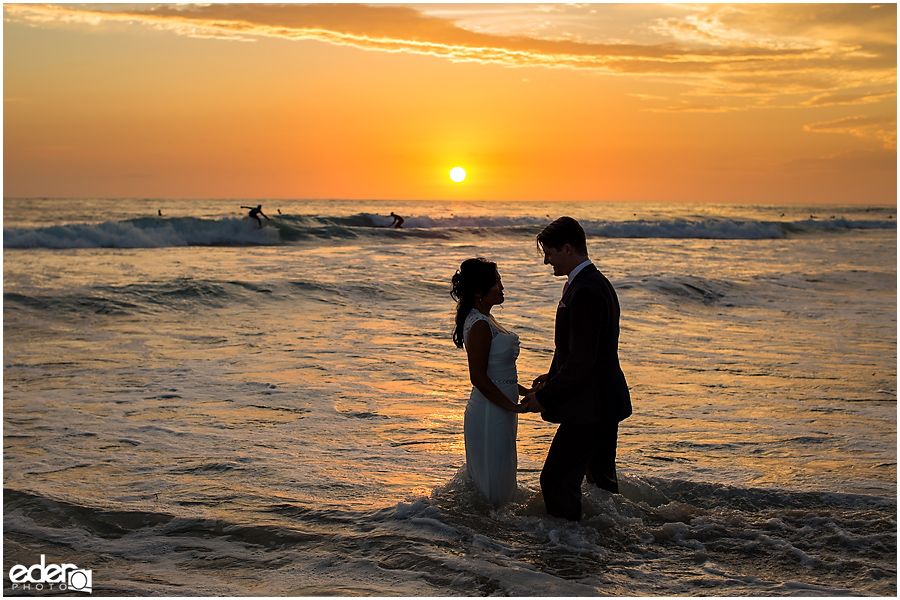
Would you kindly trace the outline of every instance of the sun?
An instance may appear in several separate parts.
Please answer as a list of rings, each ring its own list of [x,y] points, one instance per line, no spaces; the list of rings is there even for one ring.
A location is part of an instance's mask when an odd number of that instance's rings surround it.
[[[455,167],[450,170],[449,177],[455,182],[462,182],[466,177],[466,171],[461,167]]]

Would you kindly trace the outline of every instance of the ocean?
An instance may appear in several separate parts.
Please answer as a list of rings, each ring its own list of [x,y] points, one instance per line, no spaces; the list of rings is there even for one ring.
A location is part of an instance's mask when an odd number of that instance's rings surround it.
[[[3,241],[4,595],[200,596],[895,596],[897,592],[897,247],[896,206],[755,206],[680,204],[105,199],[5,199]],[[465,352],[454,347],[450,278],[464,259],[480,255],[498,263],[507,299],[493,314],[520,337],[519,378],[527,385],[550,365],[555,308],[563,284],[542,261],[534,237],[547,222],[563,214],[577,218],[587,230],[590,257],[615,286],[622,306],[620,357],[631,391],[635,414],[619,426],[619,496],[585,486],[584,519],[576,524],[545,516],[538,476],[555,427],[530,414],[519,417],[517,499],[498,508],[485,503],[465,475],[462,422],[469,389]],[[240,207],[260,204],[270,219],[258,230]],[[79,578],[53,583],[43,565],[64,565]],[[404,229],[389,228],[391,210],[405,217]]]

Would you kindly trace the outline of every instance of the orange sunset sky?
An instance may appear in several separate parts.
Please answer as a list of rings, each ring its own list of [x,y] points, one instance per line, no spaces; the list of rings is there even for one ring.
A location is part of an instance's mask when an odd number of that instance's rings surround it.
[[[90,5],[8,4],[4,6],[4,197],[282,198],[665,201],[892,204],[896,202],[897,4],[334,4]],[[447,175],[454,165],[465,168],[469,176],[458,184]]]

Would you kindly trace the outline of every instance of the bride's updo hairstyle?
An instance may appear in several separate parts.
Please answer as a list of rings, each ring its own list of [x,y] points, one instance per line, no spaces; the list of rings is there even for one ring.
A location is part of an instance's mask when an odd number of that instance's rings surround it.
[[[458,301],[455,321],[456,325],[452,337],[455,344],[458,348],[462,348],[464,344],[464,325],[467,316],[474,306],[476,299],[476,294],[486,294],[497,282],[497,265],[483,258],[478,257],[465,260],[452,278],[452,286],[451,297]]]

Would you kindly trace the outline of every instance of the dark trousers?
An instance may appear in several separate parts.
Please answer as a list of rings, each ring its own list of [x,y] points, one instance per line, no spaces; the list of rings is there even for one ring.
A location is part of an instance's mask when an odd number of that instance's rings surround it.
[[[582,424],[560,424],[552,442],[540,476],[540,482],[546,509],[550,515],[576,521],[581,519],[581,488],[584,478],[601,488],[618,494],[618,487],[615,465],[618,423]]]

